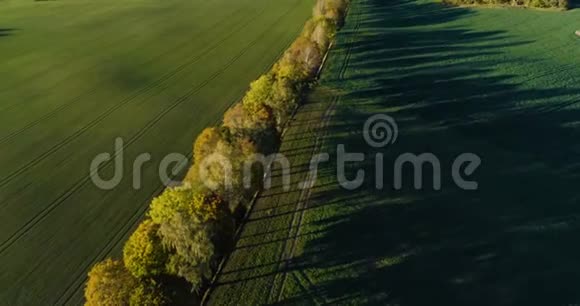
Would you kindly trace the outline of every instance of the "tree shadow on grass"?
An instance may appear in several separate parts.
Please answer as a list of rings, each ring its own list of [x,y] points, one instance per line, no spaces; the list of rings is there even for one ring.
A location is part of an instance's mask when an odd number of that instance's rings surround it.
[[[576,9],[580,7],[580,2],[577,0],[569,0],[569,9]]]
[[[0,28],[0,37],[3,37],[12,35],[15,31],[15,29],[7,28]]]
[[[338,144],[344,144],[348,152],[365,152],[368,161],[347,168],[348,177],[353,178],[360,167],[366,171],[366,184],[355,191],[325,187],[313,191],[304,231],[320,233],[307,240],[302,255],[293,261],[292,270],[303,279],[285,302],[306,302],[420,305],[555,305],[574,304],[580,301],[577,285],[580,275],[580,247],[576,242],[580,232],[579,185],[580,147],[575,144],[580,137],[580,111],[576,107],[580,94],[579,87],[524,86],[525,76],[497,72],[496,66],[506,65],[505,50],[526,45],[532,41],[516,41],[503,32],[441,26],[447,22],[473,14],[470,9],[446,8],[421,2],[368,0],[363,3],[363,10],[375,12],[363,19],[360,33],[352,43],[351,62],[345,79],[323,80],[322,86],[346,89],[327,138],[329,152]],[[392,188],[395,158],[406,152],[420,153],[429,152],[440,158],[442,191],[433,190],[430,167],[425,167],[422,191],[412,188],[414,175],[411,166],[403,169],[403,190]],[[387,113],[396,119],[400,134],[395,145],[374,150],[365,143],[361,132],[364,120],[376,113]],[[477,191],[464,191],[457,187],[451,175],[451,166],[458,155],[465,152],[477,153],[483,164],[471,178],[479,183]],[[377,152],[385,154],[385,190],[375,189],[373,158]],[[334,155],[328,166],[320,171],[323,180],[331,180],[336,174]],[[332,76],[338,75],[339,67],[330,67]]]

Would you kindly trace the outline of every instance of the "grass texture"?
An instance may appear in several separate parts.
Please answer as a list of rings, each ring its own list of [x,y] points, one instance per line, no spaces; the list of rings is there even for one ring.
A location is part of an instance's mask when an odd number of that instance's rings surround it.
[[[169,152],[190,155],[193,139],[201,130],[220,119],[225,109],[241,97],[250,82],[269,68],[299,33],[312,8],[312,1],[276,0],[153,1],[149,0],[103,1],[36,1],[0,0],[0,151],[0,219],[0,304],[80,304],[87,270],[98,260],[117,254],[126,237],[141,218],[151,198],[162,190],[158,169],[160,160]],[[124,138],[123,179],[113,190],[100,190],[89,180],[89,165],[96,154],[113,151],[116,137]],[[143,168],[140,190],[132,189],[133,160],[141,153],[150,153],[152,158]],[[113,162],[105,165],[100,173],[103,178],[113,177]]]
[[[555,12],[501,8],[495,9],[451,7],[425,0],[353,0],[345,28],[340,32],[319,86],[297,115],[283,141],[282,151],[292,162],[292,190],[282,190],[279,169],[274,172],[275,188],[265,192],[256,204],[238,244],[220,276],[210,302],[217,305],[277,303],[286,304],[469,305],[568,305],[580,302],[576,284],[580,274],[580,248],[575,241],[580,232],[578,197],[580,149],[575,143],[580,136],[580,40],[573,34],[579,27],[580,11]],[[393,188],[393,165],[396,158],[403,153],[434,153],[441,162],[442,190],[432,190],[431,167],[424,167],[424,190],[414,190],[412,168],[403,168],[403,190]],[[379,112],[395,118],[400,133],[395,144],[375,149],[365,142],[362,130],[366,119]],[[347,177],[353,179],[359,169],[365,169],[365,184],[354,191],[339,187],[336,178],[336,147],[342,143],[348,152],[362,152],[366,162],[348,164]],[[465,191],[454,185],[450,166],[460,153],[476,153],[483,163],[470,178],[479,182],[478,191]],[[307,177],[309,159],[316,152],[329,152],[331,159],[320,167],[316,186],[304,192],[296,185]],[[375,154],[384,153],[384,190],[375,189]]]

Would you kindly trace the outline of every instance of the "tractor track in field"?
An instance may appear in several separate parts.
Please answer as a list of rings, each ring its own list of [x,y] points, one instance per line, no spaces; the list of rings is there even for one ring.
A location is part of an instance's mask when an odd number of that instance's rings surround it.
[[[218,48],[228,39],[252,23],[253,17],[248,21],[206,50],[186,63],[178,67],[178,69],[171,71],[147,86],[142,88],[130,96],[124,99],[119,103],[111,107],[90,122],[49,149],[29,162],[0,180],[0,188],[6,185],[19,175],[38,164],[56,152],[60,149],[88,131],[97,125],[117,110],[126,105],[132,102],[138,97],[156,88],[164,82],[170,79],[178,73],[185,69],[190,65],[194,64],[200,60],[204,56],[210,53]],[[207,81],[216,78],[212,75],[210,78],[200,83],[204,86]],[[265,12],[263,9],[257,16],[259,16]],[[254,40],[251,44],[255,44],[258,40]]]
[[[165,187],[161,184],[142,204],[142,209],[138,210],[129,220],[130,220],[127,224],[123,225],[119,231],[114,235],[118,239],[113,239],[107,243],[103,249],[95,256],[93,260],[89,262],[84,266],[82,271],[86,270],[99,260],[101,260],[115,248],[122,238],[126,236],[129,232],[140,220],[147,210],[148,206],[147,204],[152,197],[162,192]],[[75,279],[60,296],[57,302],[58,303],[66,304],[82,286],[85,276],[81,271]],[[294,5],[285,13],[278,18],[274,24],[278,23],[286,16],[294,10],[299,3],[297,0]],[[265,31],[262,35],[257,38],[256,43],[262,37],[269,31]],[[190,161],[192,157],[192,152],[187,157]],[[72,291],[69,289],[73,288]]]
[[[24,79],[19,81],[18,83],[9,85],[5,87],[0,87],[0,92],[9,88],[16,87],[29,82],[37,78],[42,76],[48,72],[52,70],[58,69],[69,64],[68,62],[63,63],[59,62],[51,65],[47,68],[28,77]],[[135,34],[128,34],[130,35],[125,35],[120,38],[113,40],[108,43],[103,45],[99,44],[99,48],[104,49],[113,46],[117,43],[131,37],[131,36]],[[110,32],[115,32],[114,28],[113,30],[106,32],[102,33],[102,35],[97,36],[94,41],[98,42],[102,41],[110,35]],[[135,22],[141,23],[142,21],[147,20],[147,17],[142,17],[140,18],[136,18],[133,20],[124,21],[124,23],[129,24]],[[147,24],[154,26],[161,24],[166,22],[166,20],[162,19]],[[0,111],[4,111],[12,108],[16,106],[22,106],[18,103],[4,107],[0,109]],[[90,52],[78,58],[81,59],[85,59],[91,56]],[[85,71],[92,68],[99,66],[101,64],[96,64],[86,69],[80,71]],[[64,78],[60,81],[65,81],[70,78],[75,75]],[[186,15],[188,11],[182,11],[182,15]],[[66,47],[62,49],[63,52],[69,49]],[[243,8],[239,8],[236,12],[239,12]],[[143,44],[147,45],[148,41]],[[87,17],[83,14],[83,18]],[[221,19],[224,20],[228,17]],[[108,10],[114,10],[114,8]]]
[[[18,83],[14,84],[9,84],[8,86],[0,87],[0,92],[10,88],[18,87],[40,77],[53,70],[58,69],[69,64],[68,62],[63,63],[59,62],[53,64],[46,68],[19,81]],[[101,48],[105,49],[114,45],[117,43],[126,39],[134,34],[128,34],[130,35],[121,36],[121,38],[113,40],[106,44],[102,44]],[[96,37],[94,41],[98,42],[102,41],[111,34],[108,32],[112,32],[115,30],[110,31]],[[130,20],[126,20],[123,22],[129,24],[133,22],[141,22],[147,20],[147,16]],[[5,111],[18,106],[22,105],[18,102],[4,107],[0,109],[0,111]],[[165,20],[157,20],[159,21],[150,23],[150,25],[156,26],[157,25],[162,24]],[[82,56],[78,59],[84,59],[88,58],[92,54],[85,54]],[[68,76],[60,81],[65,81],[73,76]],[[69,49],[66,47],[61,49],[63,53]],[[97,64],[90,67],[91,68],[98,66],[100,64]]]
[[[44,121],[53,117],[62,111],[82,101],[83,98],[90,96],[99,89],[99,85],[106,83],[109,80],[104,80],[97,83],[95,87],[78,95],[72,99],[46,114],[29,123],[23,127],[1,138],[0,139],[0,145],[2,145]],[[133,98],[157,87],[162,83],[169,80],[195,62],[200,57],[207,54],[207,50],[203,50],[202,52],[161,77],[138,90],[132,92],[129,96]],[[195,41],[185,41],[175,48],[166,51],[146,61],[143,65],[149,64],[178,50],[180,50],[193,43]],[[233,16],[244,8],[240,8],[232,13],[230,15],[208,27],[208,28],[212,28]],[[101,65],[102,64],[96,64],[84,70],[90,70]],[[72,75],[62,80],[65,81],[75,76]],[[262,14],[263,10],[261,13],[251,17],[250,20]],[[124,53],[129,55],[133,50]],[[234,28],[238,26],[240,24],[235,24]],[[4,110],[12,108],[10,106]],[[201,30],[197,32],[201,34]]]
[[[96,261],[104,259],[118,244],[140,221],[142,216],[146,213],[150,199],[156,196],[162,192],[164,188],[164,185],[160,185],[140,204],[141,208],[138,210],[129,218],[127,223],[121,225],[111,240],[107,242],[103,248],[98,252],[94,258],[83,265],[81,271],[88,270]],[[70,285],[65,288],[62,294],[60,294],[56,304],[61,305],[67,305],[73,297],[75,293],[79,291],[83,285],[85,276],[83,273],[79,273],[70,284]],[[191,161],[192,154],[190,153],[186,158]]]
[[[200,53],[190,59],[173,70],[168,72],[161,77],[145,86],[131,93],[128,98],[121,100],[121,104],[128,100],[132,100],[141,95],[149,91],[159,87],[162,83],[171,79],[180,72],[184,70],[189,66],[195,63],[215,49],[223,44],[224,41],[230,38],[241,29],[249,25],[254,18],[262,15],[266,11],[262,10],[256,15],[241,21],[232,28],[238,29],[231,32],[215,44],[205,49]],[[74,104],[80,102],[82,97],[90,95],[99,88],[95,88],[87,92],[83,93],[67,103],[52,111],[52,112],[22,128],[0,139],[0,145],[15,137],[43,121]],[[178,47],[167,51],[157,56],[145,63],[146,64],[173,52],[177,49],[181,49],[191,42],[185,42]],[[220,23],[221,20],[212,25],[212,27]],[[239,9],[232,14],[232,15],[242,10],[243,9]],[[243,23],[240,29],[236,27]],[[99,85],[107,81],[96,84]]]
[[[200,90],[224,72],[249,50],[253,46],[260,41],[262,37],[268,33],[270,28],[282,21],[282,19],[293,11],[300,2],[296,1],[294,6],[290,8],[283,14],[264,32],[248,45],[238,54],[208,79],[183,96],[178,99],[167,109],[161,113],[153,120],[148,123],[144,129],[137,134],[133,136],[131,140],[125,144],[125,148],[140,138],[148,130],[158,122],[161,118],[188,98]],[[90,180],[90,175],[79,181],[70,188],[48,207],[44,209],[14,234],[0,245],[0,255],[33,228],[49,214]],[[120,238],[115,240],[111,240],[97,255],[94,260],[88,263],[84,268],[87,268],[105,254],[108,254],[128,232],[139,220],[146,210],[147,206],[143,204],[143,208],[139,210],[131,217],[129,222],[122,226],[115,236]],[[75,279],[60,296],[58,300],[66,303],[82,285],[82,280],[84,277],[84,270],[79,273]],[[163,190],[162,184],[153,194],[157,193]],[[105,163],[99,169],[106,167],[109,163]],[[80,284],[75,286],[75,282]],[[72,292],[69,290],[74,287]]]
[[[288,229],[288,236],[290,239],[286,241],[279,259],[280,265],[278,270],[282,272],[281,277],[281,283],[275,294],[275,286],[276,282],[273,281],[268,294],[268,304],[275,297],[274,303],[278,303],[281,301],[290,266],[296,247],[298,238],[302,229],[302,224],[311,194],[316,182],[314,181],[318,173],[309,170],[305,182],[308,182],[308,188],[302,190],[297,204],[293,213],[293,217]],[[326,130],[332,118],[336,105],[340,102],[341,98],[340,94],[335,95],[325,111],[317,128],[320,132],[318,134],[310,156],[314,156],[321,151],[324,143],[324,139],[328,131]],[[347,45],[347,49],[344,61],[340,69],[338,80],[344,80],[347,71],[351,60],[353,46],[356,39],[356,35],[360,29],[361,17],[357,13],[354,28],[351,34],[351,38]]]
[[[174,101],[169,107],[165,109],[145,125],[144,128],[134,135],[128,141],[124,143],[123,151],[140,138],[167,114],[215,79],[225,71],[232,65],[263,37],[269,30],[269,26],[267,30],[251,42],[234,57],[207,79],[203,82],[199,84],[187,93]],[[32,228],[67,199],[73,195],[78,190],[90,181],[92,173],[76,182],[56,199],[27,222],[7,239],[0,244],[0,254],[4,253],[7,249],[22,237]],[[95,172],[110,165],[113,160],[119,154],[118,152],[107,162],[102,164]],[[270,27],[278,23],[296,7],[294,6],[276,20]],[[299,4],[298,0],[295,5]]]

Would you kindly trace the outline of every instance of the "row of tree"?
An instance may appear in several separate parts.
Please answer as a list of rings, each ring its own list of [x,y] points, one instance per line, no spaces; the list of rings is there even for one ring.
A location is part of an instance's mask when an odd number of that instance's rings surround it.
[[[194,160],[182,186],[167,189],[152,201],[146,217],[124,245],[122,260],[107,259],[95,265],[89,273],[89,278],[85,288],[86,305],[158,305],[187,303],[192,304],[213,273],[219,258],[232,249],[235,229],[251,202],[253,196],[262,186],[263,167],[252,168],[254,179],[248,184],[242,178],[242,167],[255,153],[269,154],[278,149],[283,126],[297,107],[306,89],[312,85],[327,49],[337,30],[343,24],[348,4],[346,0],[318,0],[314,8],[313,16],[306,24],[302,33],[270,71],[253,82],[243,99],[227,111],[220,126],[207,128],[198,136],[193,146]],[[175,285],[186,282],[194,294],[181,301]],[[231,168],[229,172],[219,163],[206,162],[215,154],[226,159]],[[214,186],[208,186],[207,180],[215,182]]]
[[[444,3],[456,5],[495,5],[518,6],[526,7],[545,8],[556,8],[565,9],[569,8],[569,0],[443,0]]]

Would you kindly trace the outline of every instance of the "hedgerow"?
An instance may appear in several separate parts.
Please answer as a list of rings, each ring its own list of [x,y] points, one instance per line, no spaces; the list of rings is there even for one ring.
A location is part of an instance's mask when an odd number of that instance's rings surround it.
[[[269,154],[277,150],[284,125],[298,106],[305,91],[313,84],[325,54],[337,30],[344,21],[348,4],[346,0],[318,0],[313,10],[313,17],[306,24],[301,34],[271,69],[252,83],[244,97],[227,111],[220,126],[207,128],[197,137],[193,147],[194,159],[182,186],[167,189],[152,201],[147,217],[137,228],[125,244],[122,262],[109,259],[95,265],[89,273],[89,277],[85,290],[87,305],[163,305],[171,302],[164,293],[168,290],[167,277],[176,277],[186,280],[194,292],[200,292],[214,271],[217,262],[233,245],[234,228],[240,221],[240,211],[248,210],[255,193],[261,189],[263,168],[253,167],[252,177],[256,179],[248,186],[241,180],[244,167],[257,153]],[[227,165],[219,162],[225,160]]]

